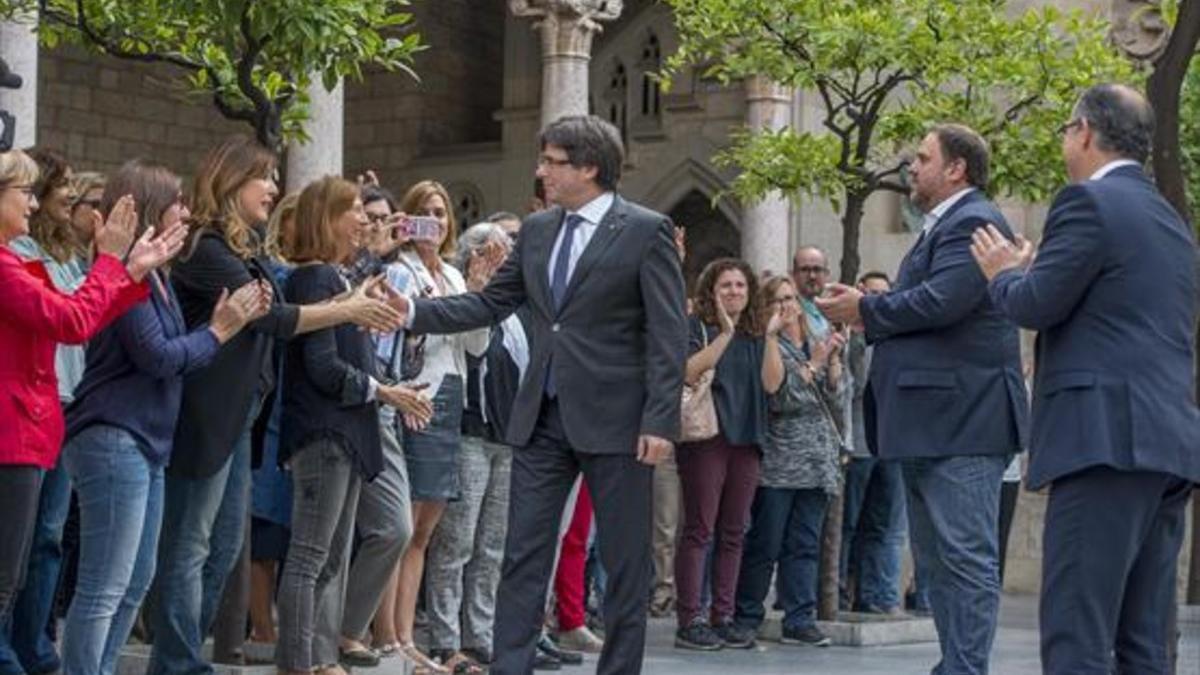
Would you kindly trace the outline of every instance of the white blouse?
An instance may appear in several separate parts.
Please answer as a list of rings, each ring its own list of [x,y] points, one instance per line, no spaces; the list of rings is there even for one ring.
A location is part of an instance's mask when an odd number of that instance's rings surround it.
[[[424,367],[414,382],[428,385],[427,393],[431,397],[435,396],[445,375],[458,375],[464,382],[463,393],[465,405],[467,368],[466,353],[479,357],[486,352],[489,339],[489,326],[474,330],[450,335],[428,335],[425,342]],[[467,292],[466,284],[461,272],[444,261],[441,267],[441,274],[445,284],[444,294],[416,253],[411,251],[401,252],[401,260],[388,266],[387,273],[389,280],[395,279],[394,286],[411,298],[419,297],[421,288],[433,289],[429,297],[434,297],[462,294]],[[417,276],[416,283],[411,279],[414,271]]]

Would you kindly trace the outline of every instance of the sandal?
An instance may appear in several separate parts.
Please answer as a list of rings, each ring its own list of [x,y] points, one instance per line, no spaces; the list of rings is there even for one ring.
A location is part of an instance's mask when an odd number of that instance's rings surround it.
[[[450,671],[421,652],[412,642],[399,645],[399,653],[413,665],[413,675],[437,675],[450,673]]]
[[[401,644],[398,642],[392,642],[387,644],[382,645],[375,648],[381,659],[391,658],[399,655],[401,650]]]
[[[482,665],[463,652],[459,651],[453,653],[450,657],[443,661],[443,667],[447,669],[455,675],[482,675],[484,672]]]

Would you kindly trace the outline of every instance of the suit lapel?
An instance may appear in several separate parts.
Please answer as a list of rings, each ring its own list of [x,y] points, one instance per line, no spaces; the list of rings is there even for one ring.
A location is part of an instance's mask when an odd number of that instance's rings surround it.
[[[578,287],[615,239],[619,233],[625,213],[623,203],[620,197],[615,197],[612,205],[600,222],[576,264],[570,278],[560,306],[565,308]]]
[[[949,221],[960,208],[982,197],[982,192],[978,188],[965,195],[952,205],[930,228],[924,236],[919,235],[917,240],[904,257],[899,268],[897,277],[898,287],[907,285],[907,277],[916,271],[909,268],[920,258],[919,251],[931,247],[938,228],[942,223]]]
[[[564,210],[556,207],[555,212],[546,218],[546,226],[536,230],[537,234],[531,238],[529,255],[532,262],[531,268],[534,278],[533,287],[536,291],[536,299],[553,315],[553,303],[549,283],[550,258],[555,240],[562,225],[565,214]]]

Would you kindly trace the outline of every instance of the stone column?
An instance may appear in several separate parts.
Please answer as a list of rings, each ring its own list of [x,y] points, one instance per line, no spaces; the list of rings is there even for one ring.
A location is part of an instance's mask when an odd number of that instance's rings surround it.
[[[766,270],[776,273],[786,273],[791,253],[789,249],[790,201],[779,192],[772,192],[756,203],[748,204],[743,211],[741,235],[743,257],[760,273]],[[791,118],[791,95],[788,90],[760,76],[754,76],[746,81],[746,125],[752,129],[765,129],[778,130],[788,125]]]
[[[582,115],[588,113],[588,90],[590,53],[593,36],[601,30],[600,22],[614,19],[619,16],[623,8],[623,0],[510,0],[510,8],[514,15],[537,18],[534,26],[540,31],[543,65],[541,99],[541,122],[543,126],[564,115]]]
[[[344,86],[341,80],[331,92],[325,89],[318,76],[314,74],[314,79],[308,90],[310,101],[310,117],[305,128],[309,138],[307,143],[289,142],[287,150],[287,191],[301,190],[308,183],[325,175],[341,175],[343,171],[344,125]]]
[[[14,148],[23,148],[36,144],[38,78],[37,74],[39,53],[37,37],[33,30],[37,21],[36,13],[20,16],[12,20],[0,22],[0,56],[9,66],[12,72],[24,80],[20,89],[0,89],[0,107],[16,117],[16,133],[13,144]]]

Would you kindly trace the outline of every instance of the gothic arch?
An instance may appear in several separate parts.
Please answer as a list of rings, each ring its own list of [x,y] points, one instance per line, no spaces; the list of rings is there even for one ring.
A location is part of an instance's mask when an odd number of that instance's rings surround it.
[[[641,199],[642,203],[662,213],[667,213],[690,192],[697,191],[711,201],[714,195],[722,194],[728,186],[726,181],[711,167],[693,158],[687,158],[660,177]],[[731,197],[723,195],[717,199],[716,208],[737,228],[741,227],[741,209]]]

